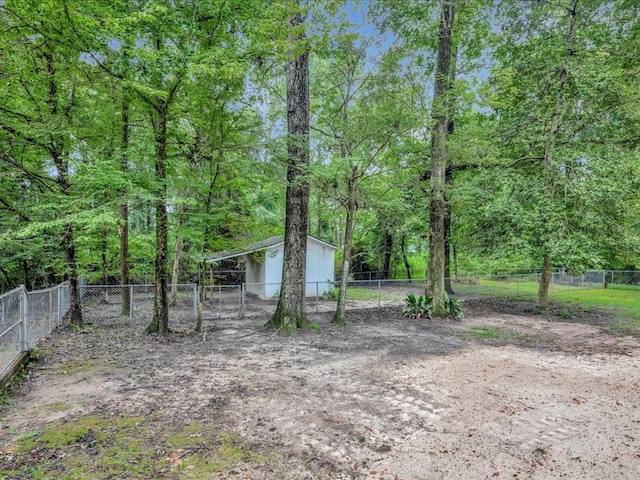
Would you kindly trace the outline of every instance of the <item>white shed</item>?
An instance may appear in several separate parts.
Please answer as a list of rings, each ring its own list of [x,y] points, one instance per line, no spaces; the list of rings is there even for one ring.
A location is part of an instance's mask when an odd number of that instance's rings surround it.
[[[211,257],[209,261],[219,261],[225,259],[244,256],[246,268],[245,275],[246,291],[254,294],[264,299],[274,298],[280,291],[283,263],[284,236],[275,236],[248,246],[244,252]],[[337,247],[311,236],[307,236],[306,283],[306,297],[314,297],[331,289],[334,281],[334,258]]]

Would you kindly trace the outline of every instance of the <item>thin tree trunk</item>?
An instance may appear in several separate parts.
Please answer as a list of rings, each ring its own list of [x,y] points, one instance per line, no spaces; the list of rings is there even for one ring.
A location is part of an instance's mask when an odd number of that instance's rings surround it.
[[[104,293],[103,300],[106,304],[109,300],[108,287],[108,258],[107,254],[108,242],[108,234],[109,230],[107,225],[105,224],[103,228],[102,245],[101,252],[102,268],[103,284],[105,287]]]
[[[354,165],[351,177],[348,182],[348,194],[346,208],[345,240],[343,254],[343,259],[338,297],[335,312],[331,322],[340,325],[345,325],[345,313],[347,284],[351,265],[351,257],[353,238],[353,234],[355,223],[355,217],[357,206],[356,198],[358,182],[358,167]]]
[[[403,233],[401,237],[400,247],[401,249],[401,253],[403,261],[407,275],[407,278],[410,282],[412,278],[411,275],[411,269],[406,253],[406,235]]]
[[[179,276],[180,255],[181,255],[183,239],[179,236],[177,236],[175,241],[174,252],[172,267],[171,288],[169,298],[169,304],[172,306],[177,306],[177,300]],[[180,220],[178,223],[178,228],[180,228]]]
[[[564,64],[559,74],[559,81],[551,123],[544,151],[545,193],[548,205],[543,214],[543,267],[538,292],[536,308],[544,311],[548,306],[548,294],[551,276],[552,262],[550,251],[551,238],[553,228],[548,217],[554,197],[554,167],[553,163],[556,143],[562,114],[565,105],[564,96],[568,73],[569,62],[574,53],[576,7],[579,0],[572,0],[567,8],[566,19],[566,44],[567,48],[564,60]]]
[[[155,275],[154,314],[151,324],[147,328],[147,333],[157,333],[162,336],[168,333],[168,310],[167,277],[168,237],[166,200],[167,196],[166,171],[167,145],[167,126],[168,106],[166,100],[158,99],[154,124],[156,147],[155,179],[157,183],[155,210],[156,218],[156,242]]]
[[[194,331],[201,332],[202,328],[203,308],[205,300],[205,295],[206,289],[204,284],[205,282],[207,267],[207,263],[203,260],[200,264],[198,271],[198,304],[196,324]]]
[[[177,305],[177,287],[179,280],[179,275],[180,257],[183,249],[184,239],[181,235],[181,228],[184,224],[186,220],[186,214],[188,210],[187,201],[190,197],[190,188],[186,186],[182,198],[183,200],[178,217],[176,229],[176,239],[174,251],[172,273],[170,300],[171,305]],[[198,134],[193,148],[188,156],[189,160],[191,173],[195,174],[197,170],[199,156],[197,152],[200,145],[200,136]],[[220,157],[223,154],[219,153]]]
[[[30,278],[30,271],[28,261],[25,257],[24,259],[23,257],[22,264],[23,283],[28,289]],[[22,242],[23,246],[23,251],[24,249],[24,241]]]
[[[120,200],[118,230],[120,245],[120,281],[121,285],[129,285],[130,281],[129,270],[129,212],[127,198],[127,191],[123,188],[120,192]],[[121,171],[124,176],[128,176],[129,166],[128,152],[129,144],[129,131],[130,127],[129,118],[129,104],[126,90],[123,89],[122,96],[122,114],[121,121],[122,125],[121,134]],[[121,293],[121,315],[128,315],[130,311],[130,303],[131,301],[129,288],[122,288]]]
[[[439,27],[437,60],[432,111],[432,116],[436,122],[431,131],[431,157],[429,239],[429,256],[426,277],[425,293],[432,298],[434,315],[438,317],[445,317],[447,313],[445,307],[445,286],[444,282],[445,272],[445,199],[446,141],[449,115],[446,108],[451,103],[447,100],[451,90],[450,77],[450,70],[452,55],[452,40],[455,17],[455,0],[441,0],[442,8],[442,13]]]
[[[450,243],[451,229],[451,207],[445,193],[445,207],[444,230],[444,240],[445,258],[444,256],[445,263],[444,267],[445,273],[445,291],[451,295],[455,294],[451,282],[451,247]],[[450,185],[452,181],[452,167],[448,166],[445,171],[445,181],[446,185]],[[452,121],[449,121],[449,125],[448,129],[450,134],[452,129]]]
[[[68,276],[70,291],[70,324],[76,328],[82,328],[83,322],[77,268],[77,261],[76,257],[72,224],[68,222],[63,229],[62,240],[68,271]],[[50,153],[57,172],[56,181],[63,195],[68,195],[70,186],[68,161],[65,157],[65,141],[63,137],[50,134]],[[44,57],[46,61],[49,78],[48,83],[48,101],[52,118],[57,119],[60,115],[59,110],[56,77],[56,71],[53,56],[50,52],[44,52]],[[70,123],[69,113],[74,101],[75,88],[72,84],[69,93],[69,104],[63,110],[67,123]]]
[[[67,224],[63,236],[63,241],[65,254],[65,258],[69,271],[68,279],[69,283],[70,299],[70,307],[69,312],[71,325],[75,328],[81,328],[83,324],[80,293],[75,250],[74,243],[73,228],[71,224]]]
[[[172,270],[172,276],[170,298],[170,305],[177,305],[177,297],[179,277],[180,258],[184,241],[180,233],[180,230],[185,221],[185,216],[187,208],[184,202],[181,206],[176,228],[176,239],[175,243]],[[185,201],[189,198],[190,193],[190,189],[187,187],[184,192],[183,197]]]
[[[453,254],[454,275],[454,278],[457,282],[458,276],[458,269],[457,252],[457,248],[455,242],[452,246]]]
[[[384,226],[384,255],[382,273],[382,277],[385,279],[390,279],[390,274],[391,262],[393,250],[393,225],[387,221]]]
[[[305,313],[306,262],[308,219],[309,189],[306,169],[309,164],[309,55],[307,50],[288,62],[286,66],[287,93],[288,157],[286,200],[286,213],[284,247],[283,270],[280,294],[276,311],[267,324],[282,333],[295,333],[298,327],[306,328],[309,323]],[[291,23],[294,28],[300,27],[304,21],[300,13],[296,13],[293,17]],[[292,41],[303,41],[305,36],[303,32]]]

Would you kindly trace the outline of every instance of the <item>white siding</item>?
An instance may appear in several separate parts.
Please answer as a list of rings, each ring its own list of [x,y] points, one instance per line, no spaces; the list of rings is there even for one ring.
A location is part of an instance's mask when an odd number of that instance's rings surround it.
[[[247,254],[246,261],[246,292],[257,295],[261,298],[265,298],[265,273],[266,267],[265,263],[258,263],[252,260],[252,256]]]
[[[280,292],[283,264],[283,247],[281,244],[268,248],[265,254],[265,285],[263,298],[269,299],[272,298]]]
[[[246,286],[247,292],[255,294],[264,299],[271,299],[280,292],[283,263],[283,245],[279,244],[268,248],[265,252],[264,263],[260,264],[251,260],[251,256],[247,255],[246,270]],[[330,289],[334,280],[334,258],[335,248],[309,237],[308,236],[306,270],[306,297],[313,297],[322,294]]]
[[[334,255],[335,249],[325,245],[309,237],[307,251],[307,270],[306,279],[307,283],[306,292],[307,297],[320,295],[330,289],[334,280]]]

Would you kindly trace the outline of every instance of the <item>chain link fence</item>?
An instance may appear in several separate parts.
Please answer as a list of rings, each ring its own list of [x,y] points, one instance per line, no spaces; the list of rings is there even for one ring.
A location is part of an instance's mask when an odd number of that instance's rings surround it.
[[[0,334],[0,374],[4,374],[5,371],[12,363],[24,348],[23,340],[24,336],[22,319],[25,314],[25,305],[24,296],[26,291],[23,287],[19,287],[0,296],[0,323],[2,331]]]
[[[69,287],[67,282],[54,287],[30,292],[23,286],[0,295],[0,378],[3,378],[7,371],[23,352],[33,349],[39,340],[49,334],[56,327],[61,325],[68,320],[69,305]]]
[[[35,347],[39,339],[45,337],[55,328],[66,325],[69,319],[70,297],[69,286],[67,282],[54,287],[28,293],[23,286],[0,295],[0,379],[22,353]],[[199,314],[205,327],[214,325],[217,320],[250,316],[261,316],[267,319],[275,311],[281,284],[243,284],[236,285],[218,285],[199,287],[194,284],[168,285],[169,322],[171,328],[191,329],[195,327]],[[154,311],[155,286],[151,285],[88,285],[81,280],[80,289],[83,318],[86,323],[106,326],[142,328],[152,322]],[[536,299],[541,273],[533,272],[516,275],[494,275],[454,278],[449,284],[461,299],[488,297],[508,297],[522,299]],[[352,280],[347,283],[346,310],[402,305],[407,293],[424,294],[424,279],[408,280],[377,279],[372,275],[366,279]],[[550,294],[597,288],[640,288],[640,271],[588,271],[574,277],[559,269],[551,274]],[[306,289],[306,308],[309,313],[334,312],[337,298],[339,282],[308,282]]]

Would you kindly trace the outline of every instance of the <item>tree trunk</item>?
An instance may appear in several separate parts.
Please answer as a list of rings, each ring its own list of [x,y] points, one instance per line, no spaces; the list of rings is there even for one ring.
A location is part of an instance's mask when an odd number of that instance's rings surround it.
[[[27,287],[29,286],[30,278],[30,271],[28,262],[26,258],[23,258],[22,263],[23,284]],[[22,242],[23,246],[23,252],[25,248],[24,245],[24,241]]]
[[[445,262],[444,266],[445,274],[445,291],[451,295],[455,294],[451,282],[451,247],[450,243],[451,229],[451,208],[445,192],[445,207],[444,230],[444,242],[445,256],[444,258]],[[452,176],[453,170],[451,166],[448,166],[445,171],[445,184],[450,185],[452,181]],[[452,127],[453,123],[450,119],[448,129],[449,133],[452,133]]]
[[[129,285],[130,281],[129,272],[129,212],[127,198],[127,191],[123,188],[120,192],[120,199],[118,230],[120,245],[120,281],[121,285]],[[124,176],[128,175],[129,167],[128,151],[129,143],[129,110],[127,92],[123,88],[122,99],[122,115],[121,120],[122,124],[121,137],[121,171]],[[121,315],[129,315],[131,298],[129,288],[122,288],[121,295]]]
[[[553,234],[553,226],[550,221],[549,216],[554,195],[554,178],[555,174],[553,162],[556,142],[561,120],[561,116],[565,106],[564,95],[568,74],[569,62],[574,53],[576,8],[578,0],[571,0],[567,8],[566,21],[566,52],[562,68],[559,73],[559,80],[551,123],[544,151],[545,195],[548,205],[544,210],[542,221],[543,241],[543,267],[538,292],[536,308],[543,311],[548,307],[548,292],[550,283],[552,264],[550,250],[551,238]]]
[[[382,277],[385,279],[390,279],[390,274],[391,262],[393,250],[393,225],[387,221],[384,226],[384,255],[382,273]]]
[[[70,301],[70,308],[69,312],[71,325],[75,328],[81,328],[83,325],[83,320],[81,306],[81,300],[74,243],[73,228],[71,224],[67,224],[63,236],[63,241],[65,254],[65,258],[69,271],[68,279],[69,283]]]
[[[411,268],[407,258],[406,251],[406,247],[405,243],[406,239],[406,235],[403,233],[401,237],[401,242],[400,244],[402,257],[405,268],[407,274],[407,278],[410,282],[412,278],[411,275]]]
[[[306,328],[309,324],[305,310],[306,270],[306,260],[308,220],[309,189],[306,169],[309,164],[309,79],[308,50],[288,61],[286,66],[288,145],[288,160],[286,198],[286,212],[284,246],[283,270],[280,294],[276,311],[267,324],[282,333],[295,333],[298,327]],[[295,29],[305,22],[300,14],[296,13],[290,22]],[[305,37],[303,32],[294,41],[301,41]]]
[[[172,307],[177,305],[178,284],[179,280],[179,273],[180,255],[182,250],[182,246],[183,240],[178,234],[175,241],[173,261],[172,264],[171,289],[169,299],[169,303]],[[180,228],[180,219],[177,227]]]
[[[76,328],[81,328],[83,324],[75,248],[72,223],[65,225],[62,237],[62,242],[65,254],[65,259],[67,264],[70,296],[70,324]],[[63,195],[68,195],[70,186],[68,161],[65,156],[65,137],[50,135],[50,154],[57,171],[56,181]],[[56,80],[56,71],[52,53],[45,51],[44,56],[47,65],[48,81],[48,101],[51,117],[57,120],[60,116],[58,101],[58,92]],[[69,91],[69,104],[63,110],[68,124],[70,121],[70,113],[73,102],[75,90],[73,84]]]
[[[355,216],[357,208],[357,202],[358,168],[354,165],[351,177],[348,182],[348,194],[346,206],[346,213],[345,240],[343,254],[343,260],[338,297],[335,312],[331,322],[340,325],[345,325],[345,312],[347,284],[351,265],[351,255],[355,222]]]
[[[442,15],[440,21],[438,39],[438,49],[432,110],[432,117],[436,121],[431,131],[431,170],[430,185],[429,252],[428,267],[426,277],[426,295],[432,298],[434,315],[438,317],[446,317],[447,313],[445,307],[445,228],[444,221],[445,217],[446,149],[446,141],[449,115],[446,108],[451,103],[447,100],[451,90],[450,77],[450,70],[452,55],[452,40],[455,17],[455,0],[450,1],[442,0]]]
[[[108,243],[108,234],[109,230],[107,225],[105,224],[103,228],[102,237],[102,249],[101,253],[103,285],[105,286],[103,301],[107,304],[109,300],[108,277],[108,257],[107,253]]]
[[[177,287],[179,280],[179,267],[181,254],[185,243],[180,231],[186,220],[186,216],[188,209],[187,202],[190,197],[191,189],[187,186],[184,190],[182,197],[183,200],[178,217],[176,229],[176,239],[174,251],[172,274],[170,301],[171,306],[177,304]],[[201,146],[201,138],[198,130],[194,144],[187,156],[192,174],[196,175],[199,162],[199,158],[198,151]],[[218,151],[219,159],[223,155],[222,151]],[[214,182],[217,177],[217,173],[214,178]]]
[[[155,274],[154,314],[152,322],[147,328],[147,333],[157,333],[162,336],[168,333],[168,305],[167,282],[168,235],[166,202],[167,194],[166,173],[165,169],[167,156],[167,128],[168,106],[166,101],[158,98],[154,123],[156,150],[155,178],[157,185],[155,209],[156,219],[156,241]]]
[[[203,260],[200,264],[198,271],[198,303],[196,325],[194,330],[197,332],[201,332],[202,328],[203,308],[205,300],[205,294],[206,290],[205,285],[205,281],[207,269],[207,263]]]
[[[174,252],[172,271],[172,276],[170,298],[170,305],[177,305],[177,286],[179,282],[179,275],[180,257],[183,249],[184,239],[181,235],[180,229],[184,224],[186,215],[188,208],[186,202],[190,196],[190,187],[185,188],[182,198],[184,201],[180,208],[180,214],[179,212],[176,228],[176,238]],[[196,171],[193,168],[192,172]],[[192,167],[194,164],[192,161]]]
[[[542,270],[540,280],[538,293],[537,306],[538,309],[543,310],[547,308],[548,304],[548,292],[551,281],[552,265],[550,257],[546,254],[544,257]]]

